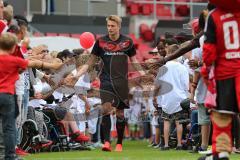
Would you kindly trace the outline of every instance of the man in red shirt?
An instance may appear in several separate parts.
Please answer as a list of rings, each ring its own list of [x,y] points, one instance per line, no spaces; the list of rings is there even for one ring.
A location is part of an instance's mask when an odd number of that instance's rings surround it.
[[[215,68],[216,90],[217,95],[216,100],[216,107],[211,111],[211,116],[213,127],[212,146],[212,150],[213,154],[208,157],[202,157],[198,160],[214,159],[219,160],[229,160],[229,154],[232,150],[232,135],[231,131],[232,127],[232,114],[239,113],[240,109],[240,10],[237,11],[235,8],[231,9],[229,8],[225,10],[221,4],[219,7],[211,12],[208,18],[205,30],[205,40],[203,50],[203,61],[206,65],[205,70],[202,70],[206,83],[208,78],[209,68],[213,66]],[[236,6],[240,7],[240,4],[233,4]],[[237,0],[227,1],[228,3]],[[214,4],[218,5],[216,0]]]

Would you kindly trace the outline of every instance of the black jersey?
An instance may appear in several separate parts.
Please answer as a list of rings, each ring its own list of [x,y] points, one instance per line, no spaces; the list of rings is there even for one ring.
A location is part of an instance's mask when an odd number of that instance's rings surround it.
[[[128,57],[133,57],[136,53],[136,51],[132,41],[130,38],[123,35],[120,35],[119,39],[115,41],[111,40],[108,35],[99,38],[96,42],[91,53],[101,58],[104,64],[100,78],[101,81],[110,81],[116,79],[123,79],[127,80],[128,66]]]

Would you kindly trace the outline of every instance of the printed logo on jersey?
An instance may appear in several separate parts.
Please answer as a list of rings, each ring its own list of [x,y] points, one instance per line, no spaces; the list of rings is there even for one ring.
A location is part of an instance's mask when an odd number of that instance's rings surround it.
[[[110,41],[100,40],[99,42],[99,46],[106,52],[116,52],[114,53],[119,52],[123,52],[130,48],[131,44],[131,41],[130,40],[126,40],[119,43],[114,42]]]

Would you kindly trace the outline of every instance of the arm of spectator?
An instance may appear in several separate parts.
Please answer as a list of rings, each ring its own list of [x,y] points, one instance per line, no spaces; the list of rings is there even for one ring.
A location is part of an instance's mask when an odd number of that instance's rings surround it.
[[[181,47],[172,54],[169,55],[163,58],[163,57],[158,59],[156,63],[151,64],[150,67],[152,69],[156,69],[160,67],[166,63],[167,62],[175,59],[181,56],[195,48],[200,47],[199,39],[203,34],[203,32],[200,32],[199,34],[195,36],[192,40],[188,41],[181,45]]]
[[[194,71],[193,80],[193,81],[190,87],[190,97],[189,97],[192,103],[194,102],[195,103],[194,99],[195,93],[196,87],[197,89],[198,82],[200,78],[200,73],[198,71]]]
[[[56,70],[58,69],[64,64],[62,63],[57,63],[55,62],[51,63],[45,62],[38,60],[29,60],[28,63],[28,67],[31,68],[37,68],[52,69]]]
[[[90,107],[91,109],[89,102],[87,101],[87,97],[83,95],[79,95],[79,96],[85,103],[85,114],[88,115],[90,114]]]

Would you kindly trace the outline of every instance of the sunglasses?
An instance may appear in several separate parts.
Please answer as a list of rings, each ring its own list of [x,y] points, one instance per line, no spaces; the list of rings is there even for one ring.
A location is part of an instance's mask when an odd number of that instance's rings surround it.
[[[42,50],[41,53],[49,53],[49,50]]]

